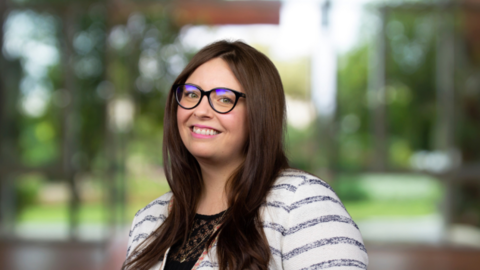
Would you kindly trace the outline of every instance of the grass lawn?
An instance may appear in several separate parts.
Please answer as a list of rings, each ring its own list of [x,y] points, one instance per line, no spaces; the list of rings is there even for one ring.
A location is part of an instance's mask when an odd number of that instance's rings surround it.
[[[438,211],[435,203],[428,201],[361,201],[357,202],[345,202],[343,203],[354,220],[359,220],[372,217],[403,216],[417,216],[433,214]],[[31,222],[52,223],[67,222],[68,218],[67,205],[37,205],[25,209],[21,215],[19,221],[22,222]],[[101,204],[91,204],[82,206],[80,210],[80,222],[85,223],[102,223],[107,221],[107,213]],[[151,201],[149,197],[148,200],[138,200],[127,205],[126,222],[130,223],[137,211],[146,205]]]
[[[21,223],[25,222],[28,223],[32,222],[49,223],[57,223],[68,222],[68,204],[55,204],[53,205],[34,205],[27,208],[20,214],[19,221]],[[107,218],[105,209],[102,205],[98,204],[85,204],[80,207],[80,211],[79,216],[80,222],[85,223],[100,223],[105,222]]]
[[[153,181],[146,179],[140,179],[129,182],[128,191],[127,207],[125,215],[126,222],[130,223],[138,210],[144,207],[149,203],[170,190],[166,181]],[[20,214],[17,222],[24,223],[64,223],[68,222],[68,203],[63,203],[61,204],[40,204],[32,205],[24,209]],[[100,203],[89,203],[87,202],[80,207],[80,223],[103,223],[108,221],[108,209]]]
[[[431,201],[425,201],[418,200],[414,201],[368,201],[348,202],[344,202],[345,207],[354,220],[359,220],[374,217],[397,217],[401,216],[405,217],[412,216],[419,216],[433,214],[438,212],[436,204]]]
[[[355,187],[368,191],[367,198],[356,201],[350,201],[345,197],[340,196],[346,208],[355,221],[372,217],[415,216],[428,215],[438,212],[437,202],[440,200],[442,192],[436,185],[434,181],[411,178],[392,179],[385,176],[371,176],[367,175],[357,181],[348,182],[344,186],[348,188]],[[157,181],[145,178],[138,178],[128,182],[127,190],[128,194],[125,221],[128,225],[132,221],[136,212],[160,196],[169,191],[169,187],[166,181],[161,179]],[[56,223],[68,221],[68,209],[66,203],[57,205],[35,205],[25,209],[19,217],[19,222],[33,222]],[[108,221],[108,213],[104,206],[98,203],[90,203],[82,206],[80,210],[80,223],[102,223]],[[339,195],[348,194],[342,191],[343,186],[338,186]]]

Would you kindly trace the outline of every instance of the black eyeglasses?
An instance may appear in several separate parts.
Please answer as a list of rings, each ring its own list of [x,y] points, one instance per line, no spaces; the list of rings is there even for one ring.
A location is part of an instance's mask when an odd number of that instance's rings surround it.
[[[234,90],[222,87],[212,89],[208,91],[205,91],[198,86],[191,84],[183,84],[179,85],[174,85],[173,88],[175,90],[175,94],[177,102],[182,108],[187,109],[192,109],[199,105],[203,97],[207,95],[209,103],[213,110],[219,113],[224,114],[230,112],[235,106],[237,102],[240,97],[246,98],[245,94]]]

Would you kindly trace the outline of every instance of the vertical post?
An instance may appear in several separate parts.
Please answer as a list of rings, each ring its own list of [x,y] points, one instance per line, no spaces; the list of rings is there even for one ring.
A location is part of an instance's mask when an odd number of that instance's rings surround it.
[[[122,175],[122,166],[121,161],[123,143],[121,140],[121,135],[116,128],[115,124],[116,118],[114,105],[116,106],[113,100],[118,99],[118,92],[124,92],[122,85],[118,83],[118,79],[113,76],[110,80],[113,84],[114,90],[113,97],[109,102],[107,106],[109,110],[108,116],[109,118],[108,134],[109,140],[108,149],[110,169],[109,178],[110,213],[111,237],[116,237],[120,231],[121,219],[121,195],[120,184]],[[117,8],[121,6],[120,0],[110,0],[108,6],[112,9],[108,13],[110,16],[115,13]],[[109,59],[123,56],[115,55],[113,51],[110,51],[108,54]],[[120,61],[112,60],[117,65],[125,65],[125,58]],[[112,26],[112,22],[109,22],[109,28]],[[122,80],[126,80],[129,78],[122,77]]]
[[[117,186],[118,190],[119,218],[118,224],[119,226],[120,232],[126,220],[126,149],[128,141],[127,140],[128,134],[127,132],[122,132],[119,136],[119,160],[120,160]]]
[[[5,105],[4,107],[6,91],[5,79],[3,78],[4,74],[3,70],[6,70],[6,65],[5,60],[3,57],[3,53],[1,52],[1,48],[3,48],[4,40],[4,22],[6,15],[6,5],[5,1],[0,1],[0,131],[3,131],[4,115]],[[0,138],[1,138],[3,134],[1,132],[0,134]],[[0,154],[2,153],[0,148]],[[0,156],[0,162],[1,160],[1,154]],[[1,143],[0,146],[1,148]]]
[[[70,6],[65,9],[63,16],[63,51],[62,64],[64,68],[64,82],[65,90],[71,98],[71,102],[66,106],[62,115],[63,140],[62,149],[62,159],[64,176],[68,182],[70,190],[69,215],[69,234],[71,239],[75,240],[78,226],[79,198],[78,191],[75,182],[75,169],[72,162],[72,158],[76,149],[76,134],[78,129],[77,124],[76,106],[77,100],[74,74],[71,62],[73,59],[73,52],[72,43],[75,32],[76,13],[73,7]]]
[[[369,103],[371,111],[373,123],[372,127],[374,148],[374,158],[372,166],[372,169],[376,171],[382,171],[386,170],[388,157],[387,152],[386,138],[387,134],[386,119],[386,53],[387,55],[386,40],[385,27],[387,16],[387,9],[382,7],[379,11],[379,19],[380,23],[379,27],[374,51],[371,55],[371,65],[369,82],[370,86],[368,90]]]
[[[0,1],[0,140],[3,136],[4,128],[4,122],[5,122],[4,118],[5,112],[4,113],[5,108],[6,90],[4,75],[6,68],[6,64],[1,49],[3,48],[4,40],[4,22],[6,15],[6,6],[5,1]],[[2,145],[0,142],[0,165],[2,158]],[[0,220],[1,222],[1,215]]]
[[[6,89],[5,80],[3,77],[6,69],[6,65],[1,48],[3,48],[4,38],[4,22],[6,15],[6,5],[5,1],[0,1],[0,170],[1,172],[3,161],[3,155],[2,143],[4,135],[5,127],[5,117]],[[7,227],[7,215],[9,205],[9,201],[7,199],[8,194],[7,189],[7,180],[4,174],[0,172],[0,200],[1,204],[0,213],[0,228]],[[0,231],[1,236],[2,231]]]
[[[2,173],[2,178],[0,184],[0,213],[1,217],[0,230],[0,237],[4,239],[13,238],[14,236],[14,230],[15,222],[17,214],[16,211],[17,207],[16,202],[17,202],[16,193],[11,191],[15,191],[15,186],[14,179],[15,175],[11,174],[6,174]]]
[[[115,201],[116,195],[114,182],[116,178],[115,175],[116,171],[115,164],[115,150],[114,135],[111,126],[111,122],[109,110],[109,100],[106,100],[105,113],[105,125],[104,129],[105,135],[105,154],[107,166],[104,182],[104,186],[106,194],[105,198],[107,225],[107,231],[110,233],[109,238],[115,237],[114,233],[115,231],[115,218],[116,214]],[[116,12],[114,8],[115,6],[115,0],[106,0],[106,10],[105,14],[106,18],[105,60],[105,65],[106,69],[105,73],[106,81],[111,82],[111,74],[109,70],[111,70],[110,66],[113,58],[112,52],[108,43],[108,38],[112,27],[111,16]],[[112,83],[113,93],[115,90]]]
[[[455,126],[454,122],[455,114],[455,81],[454,77],[455,67],[455,47],[454,18],[453,11],[449,10],[440,10],[437,19],[436,66],[437,117],[435,135],[435,147],[451,157],[452,151],[455,145],[454,140],[454,136]],[[443,241],[448,241],[447,236],[447,231],[452,223],[452,219],[455,188],[453,176],[447,173],[444,177],[445,188],[446,192],[443,204],[444,230]]]
[[[455,44],[453,15],[450,13],[455,11],[440,11],[437,40],[436,48],[437,52],[436,58],[436,86],[437,98],[436,102],[437,106],[436,135],[435,142],[435,147],[440,150],[449,151],[454,145],[454,127],[455,107],[454,96],[455,49]]]

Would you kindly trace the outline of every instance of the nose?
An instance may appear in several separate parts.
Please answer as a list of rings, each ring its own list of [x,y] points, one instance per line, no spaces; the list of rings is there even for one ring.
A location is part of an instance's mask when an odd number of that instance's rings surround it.
[[[207,118],[212,117],[214,112],[209,103],[208,97],[207,96],[203,96],[200,102],[197,107],[194,108],[194,115],[200,118]]]

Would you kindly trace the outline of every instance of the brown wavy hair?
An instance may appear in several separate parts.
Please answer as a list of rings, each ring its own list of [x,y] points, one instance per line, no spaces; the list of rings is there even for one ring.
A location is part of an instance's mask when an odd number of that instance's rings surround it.
[[[172,85],[185,83],[188,77],[201,65],[214,58],[221,58],[227,63],[246,93],[246,101],[249,132],[244,149],[245,160],[229,179],[226,187],[229,209],[226,213],[222,225],[209,240],[208,246],[218,234],[217,251],[220,270],[268,269],[271,254],[269,245],[262,227],[260,209],[280,171],[288,167],[288,161],[284,153],[285,99],[282,83],[277,70],[273,64],[265,55],[243,42],[218,41],[205,47],[195,55]],[[203,183],[200,166],[184,145],[181,139],[177,124],[177,105],[173,91],[170,91],[167,101],[164,122],[163,154],[166,177],[174,197],[172,208],[165,222],[148,237],[126,260],[123,269],[148,269],[162,259],[166,250],[178,241],[186,241],[194,218]]]

